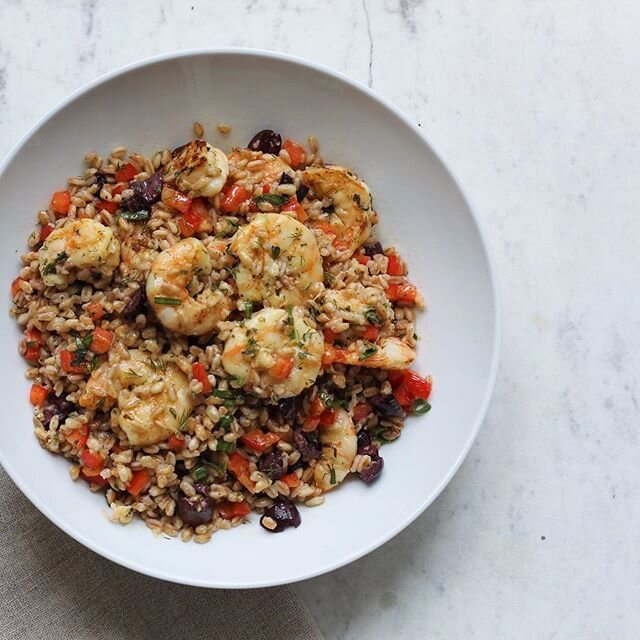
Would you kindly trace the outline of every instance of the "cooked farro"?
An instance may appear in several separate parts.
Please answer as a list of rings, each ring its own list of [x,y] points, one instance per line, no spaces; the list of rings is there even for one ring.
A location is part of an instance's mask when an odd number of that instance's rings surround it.
[[[353,474],[370,483],[384,467],[378,446],[399,436],[407,412],[426,413],[432,381],[408,370],[415,355],[415,311],[423,307],[423,298],[407,278],[406,266],[393,247],[383,250],[372,229],[377,220],[368,187],[350,170],[322,163],[316,138],[309,136],[309,150],[269,129],[257,133],[247,147],[224,153],[203,141],[204,127],[196,121],[193,128],[196,139],[173,151],[161,148],[147,157],[117,146],[104,158],[92,151],[85,156],[85,173],[67,180],[67,189],[53,194],[49,207],[37,213],[38,228],[32,233],[12,290],[12,314],[24,333],[18,348],[29,364],[35,433],[42,447],[70,459],[70,476],[105,494],[114,523],[128,524],[137,513],[152,531],[203,543],[216,531],[241,524],[252,510],[261,514],[264,530],[275,532],[301,523],[295,503],[319,506],[325,493]],[[231,128],[219,123],[218,130],[226,134]]]

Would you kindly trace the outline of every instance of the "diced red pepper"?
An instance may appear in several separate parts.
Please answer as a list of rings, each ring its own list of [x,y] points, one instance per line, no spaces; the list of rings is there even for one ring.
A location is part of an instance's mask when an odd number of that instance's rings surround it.
[[[42,406],[44,403],[48,394],[48,390],[44,387],[36,384],[32,384],[30,392],[30,401],[32,405],[37,406]]]
[[[414,303],[417,296],[417,289],[414,285],[407,283],[390,283],[386,292],[389,300],[395,302]]]
[[[61,217],[67,214],[70,206],[71,200],[71,193],[67,190],[63,191],[55,192],[54,193],[51,200],[50,207],[56,215],[56,216]]]
[[[75,374],[84,374],[87,370],[87,366],[85,362],[78,364],[73,363],[74,356],[75,354],[67,350],[60,350],[60,360],[62,368],[66,373]]]
[[[432,388],[432,376],[422,377],[412,370],[407,370],[403,382],[403,386],[406,387],[409,392],[414,398],[418,398],[426,400],[429,398]]]
[[[363,265],[367,265],[370,259],[371,258],[362,252],[356,252],[353,257],[361,264]]]
[[[263,453],[268,448],[280,440],[279,435],[269,432],[264,432],[258,429],[252,429],[242,437],[242,442],[249,448],[258,453]]]
[[[193,236],[197,232],[197,228],[193,226],[193,225],[185,216],[181,216],[178,220],[177,223],[181,236],[187,238]]]
[[[323,426],[331,426],[335,423],[337,411],[333,410],[327,410],[321,414],[319,418],[319,424]]]
[[[117,211],[119,204],[113,201],[100,200],[96,203],[96,207],[99,211],[104,210],[108,211],[110,214],[114,215]]]
[[[42,335],[40,331],[34,328],[32,329],[26,330],[24,334],[26,346],[24,357],[29,363],[36,363],[38,360],[40,355],[42,340]]]
[[[388,258],[387,274],[393,276],[401,276],[405,273],[403,264],[398,254],[392,253]]]
[[[173,435],[169,437],[167,443],[169,448],[173,451],[179,451],[183,449],[186,443],[185,439],[182,437],[177,435]]]
[[[317,394],[312,400],[310,404],[309,411],[309,415],[318,416],[324,412],[326,408],[324,403]]]
[[[291,166],[295,168],[305,163],[306,159],[306,153],[304,149],[301,145],[290,139],[285,139],[282,145],[282,149],[286,150],[289,155],[291,162]]]
[[[147,484],[149,482],[150,476],[149,472],[145,469],[141,469],[133,472],[131,481],[127,487],[127,492],[134,496],[138,496]]]
[[[275,364],[269,369],[269,374],[278,379],[284,379],[288,378],[294,367],[295,361],[292,355],[284,355],[279,357]]]
[[[236,477],[238,481],[250,491],[253,492],[255,489],[255,483],[250,478],[250,471],[249,473],[250,464],[249,460],[237,451],[235,451],[229,455],[228,470]]]
[[[14,279],[11,285],[11,294],[12,298],[15,298],[21,290],[20,283],[25,280],[20,277],[16,277],[18,278]]]
[[[270,193],[271,187],[271,185],[267,183],[263,185],[262,189],[262,193],[265,194]]]
[[[118,182],[128,182],[132,180],[140,171],[133,163],[129,162],[119,168],[115,173],[115,177]]]
[[[103,354],[108,352],[115,336],[111,331],[98,327],[93,330],[93,338],[90,347],[91,351],[97,354]]]
[[[324,330],[324,338],[325,342],[329,343],[333,343],[336,338],[338,334],[333,331],[332,330],[328,328]]]
[[[87,425],[83,425],[82,427],[73,430],[66,435],[66,441],[72,445],[75,449],[81,449],[85,446],[88,439],[89,429]]]
[[[237,517],[241,517],[245,516],[251,512],[251,507],[245,502],[231,502],[226,500],[216,504],[220,515],[223,519],[231,520]]]
[[[360,403],[354,407],[353,412],[353,419],[357,422],[363,420],[371,414],[372,410],[371,406],[367,403]]]
[[[81,451],[80,458],[81,462],[87,475],[96,475],[100,473],[104,467],[104,462],[103,457],[89,449],[86,448]]]
[[[390,383],[394,388],[400,385],[404,379],[405,375],[405,370],[391,370],[387,372],[387,377]]]
[[[108,484],[108,480],[99,475],[88,475],[85,470],[81,470],[80,475],[86,482],[95,484],[101,487],[103,487]]]
[[[393,394],[400,405],[405,411],[409,411],[412,405],[413,399],[407,389],[403,386],[399,386],[394,390]]]
[[[177,210],[184,214],[188,212],[192,204],[192,198],[184,194],[169,187],[165,186],[162,191],[161,198],[164,205]]]
[[[222,190],[220,201],[220,210],[224,213],[233,213],[237,212],[242,204],[251,198],[251,193],[242,185],[238,183],[235,183]]]
[[[111,191],[112,196],[121,195],[123,191],[129,188],[129,185],[126,183],[122,183],[114,186]]]
[[[320,421],[320,416],[315,416],[309,415],[305,417],[303,422],[302,429],[303,431],[308,432],[314,431],[318,428]]]
[[[300,485],[301,480],[295,472],[290,473],[285,475],[279,479],[284,482],[289,488],[294,488]]]
[[[53,225],[48,224],[47,225],[43,225],[40,230],[39,239],[40,243],[43,243],[46,239],[51,233],[54,229]]]
[[[363,333],[363,337],[367,340],[371,341],[375,341],[379,338],[380,331],[378,327],[371,325],[367,325]]]
[[[295,216],[298,221],[303,222],[307,220],[308,216],[306,212],[302,206],[298,201],[296,196],[294,195],[283,205],[281,207],[281,212],[286,212],[290,211],[295,213]]]
[[[94,322],[99,321],[103,317],[105,312],[103,307],[101,303],[97,301],[95,301],[88,304],[86,308],[87,312]]]
[[[202,394],[210,394],[212,390],[212,386],[207,376],[207,370],[204,364],[197,362],[192,365],[192,375],[195,380],[199,381],[202,385]]]

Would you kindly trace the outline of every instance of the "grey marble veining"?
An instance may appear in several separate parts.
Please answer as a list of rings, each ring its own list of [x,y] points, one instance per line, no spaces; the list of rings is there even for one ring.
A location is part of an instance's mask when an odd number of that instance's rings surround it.
[[[0,4],[0,150],[3,155],[37,118],[72,90],[109,69],[153,53],[200,46],[250,46],[285,51],[325,63],[375,88],[415,119],[454,166],[475,205],[495,251],[504,294],[504,342],[500,374],[488,418],[465,464],[442,496],[407,530],[373,554],[332,574],[305,582],[298,587],[328,639],[401,638],[623,639],[636,637],[640,616],[639,397],[640,309],[637,288],[640,276],[638,176],[640,172],[640,50],[637,39],[640,5],[632,0],[535,0],[354,0],[140,1],[123,5],[117,1],[56,2],[6,0]]]

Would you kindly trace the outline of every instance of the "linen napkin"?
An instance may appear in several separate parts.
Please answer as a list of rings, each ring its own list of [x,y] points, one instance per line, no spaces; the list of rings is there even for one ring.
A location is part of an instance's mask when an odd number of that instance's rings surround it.
[[[299,595],[290,587],[253,590],[214,590],[177,585],[141,575],[110,562],[85,548],[48,521],[20,492],[5,472],[0,467],[0,639],[5,640],[103,640],[159,640],[165,638],[179,638],[215,640],[321,640],[321,635]]]

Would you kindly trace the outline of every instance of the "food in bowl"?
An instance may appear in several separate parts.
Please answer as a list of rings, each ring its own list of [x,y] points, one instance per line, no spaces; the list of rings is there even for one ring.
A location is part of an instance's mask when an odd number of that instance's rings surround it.
[[[126,524],[137,514],[156,532],[206,543],[215,531],[241,524],[251,511],[261,513],[260,525],[273,533],[301,523],[296,503],[316,506],[351,474],[370,484],[383,472],[380,445],[399,437],[407,414],[428,412],[432,381],[410,370],[416,351],[415,313],[424,307],[423,297],[408,277],[406,265],[394,247],[383,249],[374,232],[377,217],[368,185],[352,170],[323,162],[313,136],[307,148],[268,129],[255,134],[247,146],[225,152],[204,141],[201,125],[194,126],[197,138],[174,150],[158,150],[150,159],[119,146],[106,159],[89,152],[83,176],[69,178],[67,189],[54,193],[47,209],[41,210],[18,276],[12,284],[12,314],[24,332],[18,348],[27,361],[36,436],[43,448],[71,459],[70,476],[87,482],[92,491],[104,491],[114,521]]]

